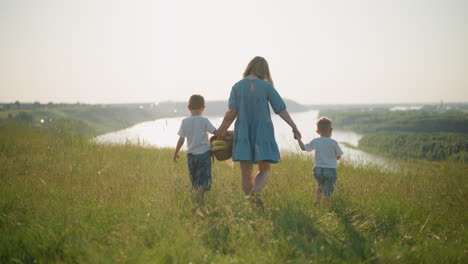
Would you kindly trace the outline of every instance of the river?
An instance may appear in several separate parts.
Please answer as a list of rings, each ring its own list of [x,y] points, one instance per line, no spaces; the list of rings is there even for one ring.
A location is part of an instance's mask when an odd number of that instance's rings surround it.
[[[178,139],[177,132],[183,117],[166,118],[140,123],[125,129],[101,135],[95,138],[95,142],[106,144],[137,144],[162,148],[169,147],[174,148]],[[358,142],[362,135],[349,131],[340,130],[334,129],[332,137],[339,142],[344,153],[342,162],[351,163],[354,165],[381,165],[386,167],[387,163],[386,159],[346,146],[343,142],[357,147]],[[277,115],[272,115],[275,131],[275,136],[279,147],[282,153],[301,153],[304,155],[313,155],[313,154],[301,151],[296,140],[294,140],[290,127]],[[312,110],[305,112],[291,113],[291,116],[301,132],[304,144],[317,137],[315,124],[318,117],[319,110]],[[222,123],[222,117],[216,116],[207,116],[216,128]]]

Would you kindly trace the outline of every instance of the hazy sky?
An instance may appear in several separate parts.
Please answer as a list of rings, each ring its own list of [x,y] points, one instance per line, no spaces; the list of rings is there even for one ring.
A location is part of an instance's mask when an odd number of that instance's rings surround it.
[[[354,103],[468,101],[468,0],[380,0],[304,1],[189,0],[183,1],[131,0],[0,0],[0,102],[20,101],[106,103],[139,102],[156,102],[168,100],[186,101],[191,94],[200,93],[208,100],[227,100],[232,85],[239,80],[249,60],[258,54],[268,60],[276,88],[282,96],[306,104],[329,103]]]

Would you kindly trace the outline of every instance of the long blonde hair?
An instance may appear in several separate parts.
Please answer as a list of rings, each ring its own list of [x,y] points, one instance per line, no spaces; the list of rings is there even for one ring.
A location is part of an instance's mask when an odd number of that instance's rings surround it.
[[[268,82],[274,85],[271,76],[268,64],[266,60],[263,57],[257,56],[250,61],[245,70],[243,76],[244,78],[251,74],[252,74],[263,80]]]

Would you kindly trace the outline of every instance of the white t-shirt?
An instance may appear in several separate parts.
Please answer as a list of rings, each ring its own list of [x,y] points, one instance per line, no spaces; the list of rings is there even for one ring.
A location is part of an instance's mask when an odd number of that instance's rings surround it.
[[[180,127],[178,132],[178,136],[187,138],[187,153],[191,153],[196,155],[204,153],[210,150],[210,144],[208,138],[207,132],[213,134],[216,129],[208,119],[199,115],[191,116],[183,119]]]
[[[330,168],[336,168],[337,162],[336,158],[342,155],[343,153],[337,142],[333,139],[325,137],[318,137],[320,138],[315,138],[309,143],[304,145],[306,151],[310,152],[315,149],[315,155],[314,159],[315,167]]]

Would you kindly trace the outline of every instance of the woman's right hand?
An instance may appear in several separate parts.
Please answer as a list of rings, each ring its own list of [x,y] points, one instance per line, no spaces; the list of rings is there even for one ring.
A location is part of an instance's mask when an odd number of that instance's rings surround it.
[[[217,139],[222,140],[224,137],[225,132],[220,129],[217,129],[214,134],[216,140]]]
[[[227,111],[223,119],[223,121],[215,133],[216,138],[219,139],[224,139],[224,138],[226,135],[228,129],[237,116],[237,110],[231,109]]]

